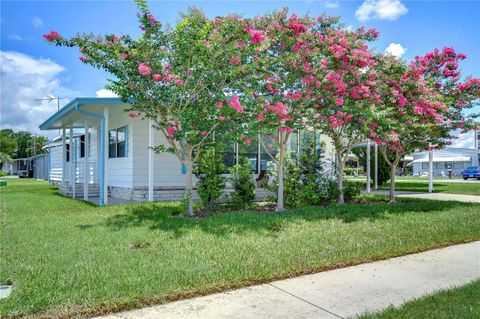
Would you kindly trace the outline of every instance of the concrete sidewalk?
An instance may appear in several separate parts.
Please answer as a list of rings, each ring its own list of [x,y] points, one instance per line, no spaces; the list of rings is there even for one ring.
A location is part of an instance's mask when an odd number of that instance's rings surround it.
[[[480,196],[472,195],[441,193],[416,192],[406,191],[396,191],[396,197],[400,198],[405,197],[423,199],[439,200],[444,201],[457,201],[475,203],[480,203]],[[385,190],[378,190],[376,191],[371,191],[374,193],[386,195],[389,195],[389,191]],[[480,184],[479,186],[479,195],[480,193]]]
[[[345,318],[368,312],[380,311],[390,305],[398,306],[409,300],[443,289],[458,285],[462,285],[480,277],[480,241],[464,244],[391,259],[298,277],[223,293],[215,294],[117,314],[104,317],[101,319],[138,318],[146,319],[161,318],[243,318]]]

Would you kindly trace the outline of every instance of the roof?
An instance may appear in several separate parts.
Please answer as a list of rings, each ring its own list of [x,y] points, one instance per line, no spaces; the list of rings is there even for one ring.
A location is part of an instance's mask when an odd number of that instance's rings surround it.
[[[80,97],[74,99],[67,104],[55,113],[42,123],[39,127],[42,130],[60,129],[65,123],[61,120],[65,119],[65,120],[73,114],[80,114],[76,110],[77,107],[81,105],[87,105],[95,107],[93,108],[98,108],[98,106],[107,106],[112,105],[125,106],[129,105],[120,100],[120,98],[110,98],[88,97]],[[74,124],[75,119],[67,119],[72,124]],[[84,118],[84,115],[80,116]],[[76,127],[82,127],[77,125]]]

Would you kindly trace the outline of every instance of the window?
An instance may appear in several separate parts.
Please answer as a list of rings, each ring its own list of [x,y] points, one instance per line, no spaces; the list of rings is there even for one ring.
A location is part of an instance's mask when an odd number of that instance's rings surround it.
[[[427,170],[429,167],[429,163],[427,162],[422,162],[422,169]]]
[[[261,170],[266,172],[268,165],[269,162],[274,163],[272,156],[275,157],[278,151],[278,149],[276,145],[277,144],[273,139],[278,137],[274,136],[269,136],[265,135],[261,137],[263,142],[263,145],[261,145],[261,154],[260,156]],[[264,149],[267,148],[267,150]]]
[[[224,164],[226,169],[228,170],[228,168],[233,167],[236,163],[236,151],[235,142],[233,141],[228,141],[224,142],[224,151],[223,149],[224,155]]]
[[[80,158],[84,158],[85,156],[85,136],[83,135],[81,136],[80,137]]]
[[[66,162],[69,162],[70,160],[70,144],[65,144],[66,150]]]
[[[238,144],[239,150],[239,156],[241,157],[243,156],[247,158],[252,165],[252,172],[257,173],[258,173],[258,146],[257,139],[252,139],[251,143],[249,144]]]
[[[115,129],[109,131],[109,158],[118,158],[127,156],[127,131],[128,133],[127,125],[119,128]]]

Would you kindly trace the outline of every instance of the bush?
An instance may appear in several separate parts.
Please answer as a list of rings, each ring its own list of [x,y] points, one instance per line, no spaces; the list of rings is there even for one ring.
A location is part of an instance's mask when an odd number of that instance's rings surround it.
[[[8,174],[2,171],[0,171],[0,177],[3,177],[7,175]]]
[[[345,180],[343,181],[344,191],[344,198],[347,203],[352,201],[359,197],[363,188],[363,184],[360,182]]]
[[[194,173],[198,180],[197,186],[198,184],[197,192],[199,195],[205,209],[215,209],[218,205],[220,199],[224,191],[226,179],[223,175],[225,168],[223,160],[222,146],[219,144],[206,146],[200,155],[194,168]]]
[[[325,204],[335,202],[339,196],[339,189],[332,171],[328,172],[326,161],[322,160],[321,152],[315,146],[315,139],[304,140],[303,149],[296,165],[289,157],[285,162],[284,169],[284,203],[286,208],[295,208],[303,206],[312,206]],[[272,183],[267,189],[276,194],[278,187],[276,180],[277,172],[274,164],[269,169],[269,175],[275,177]]]
[[[239,157],[239,163],[235,165],[229,169],[230,177],[230,181],[234,189],[231,195],[231,202],[233,207],[238,208],[252,207],[255,199],[255,187],[256,187],[252,172],[252,165],[249,160],[245,157]]]

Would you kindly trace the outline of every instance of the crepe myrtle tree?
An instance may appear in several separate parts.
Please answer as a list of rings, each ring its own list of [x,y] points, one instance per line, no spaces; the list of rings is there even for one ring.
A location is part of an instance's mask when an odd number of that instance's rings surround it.
[[[137,40],[128,35],[116,35],[96,36],[92,34],[80,34],[68,39],[53,31],[45,35],[45,39],[59,46],[78,47],[81,53],[80,61],[108,72],[114,76],[107,87],[131,105],[128,111],[131,117],[141,117],[151,119],[157,129],[165,135],[168,144],[155,146],[156,152],[170,152],[175,154],[180,162],[186,166],[186,180],[185,195],[188,200],[187,215],[193,215],[192,190],[192,172],[193,166],[207,140],[212,138],[212,132],[234,132],[238,118],[244,112],[235,93],[236,82],[242,81],[243,66],[236,62],[238,54],[238,39],[245,35],[241,21],[238,17],[233,15],[223,18],[208,19],[200,10],[189,9],[187,13],[182,14],[175,27],[164,27],[154,16],[143,1],[137,1],[139,10],[137,14],[142,32]]]
[[[302,52],[300,43],[305,41],[310,29],[315,25],[315,21],[307,17],[299,17],[294,14],[287,16],[287,9],[266,15],[253,18],[245,21],[245,32],[250,36],[250,40],[244,48],[249,77],[248,85],[244,90],[247,108],[250,119],[250,130],[258,134],[270,136],[272,146],[278,150],[278,154],[274,156],[265,142],[261,137],[260,143],[275,164],[277,172],[277,196],[276,211],[284,211],[284,166],[289,138],[293,130],[305,129],[307,118],[304,113],[308,104],[303,98],[304,94],[304,84],[301,80],[300,60]]]
[[[395,172],[402,157],[416,150],[439,148],[449,145],[454,137],[453,132],[458,129],[468,129],[473,123],[474,115],[466,116],[464,110],[473,107],[478,101],[479,95],[480,79],[468,78],[464,81],[459,80],[458,62],[466,57],[450,48],[445,48],[441,51],[436,50],[421,57],[416,57],[412,63],[408,64],[404,61],[395,59],[392,55],[380,58],[377,68],[382,79],[378,87],[383,102],[382,109],[378,111],[376,121],[370,123],[369,137],[375,140],[380,146],[380,150],[391,169],[390,188],[390,202],[395,202]]]
[[[310,103],[309,121],[313,127],[331,138],[336,152],[336,159],[337,181],[340,193],[338,203],[344,204],[343,180],[344,166],[354,145],[365,140],[369,121],[374,115],[380,101],[379,96],[374,89],[378,79],[375,68],[376,62],[375,56],[368,47],[368,42],[377,38],[378,34],[374,29],[366,30],[362,28],[352,31],[342,28],[337,19],[329,17],[319,17],[318,22],[318,28],[311,34],[313,46],[305,50],[302,71],[303,69],[302,81],[308,85],[309,92],[305,97]]]

